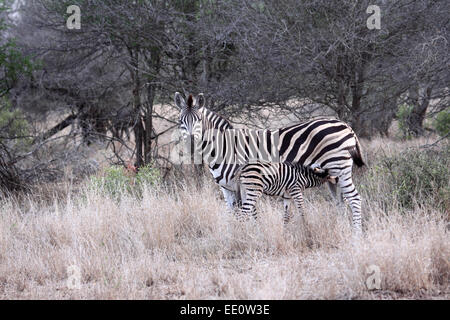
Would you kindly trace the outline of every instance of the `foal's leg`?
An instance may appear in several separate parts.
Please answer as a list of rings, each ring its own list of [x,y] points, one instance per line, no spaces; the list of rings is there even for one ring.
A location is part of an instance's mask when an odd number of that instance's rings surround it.
[[[284,210],[283,220],[284,224],[290,223],[289,222],[292,217],[292,215],[290,211],[290,204],[292,199],[291,199],[290,195],[286,192],[282,195],[283,200],[283,204]]]
[[[233,210],[236,204],[236,196],[234,191],[231,191],[222,187],[221,186],[221,190],[224,196],[225,200],[227,204],[228,209]]]
[[[246,219],[251,216],[255,219],[257,218],[256,205],[257,200],[262,196],[263,192],[263,188],[259,185],[255,185],[247,186],[243,184],[241,190],[241,194],[243,194],[242,199],[242,206],[240,212],[239,220]]]
[[[293,200],[297,210],[300,216],[303,217],[305,212],[303,196],[303,188],[300,187],[296,185],[290,191],[289,189],[289,194],[292,198]]]

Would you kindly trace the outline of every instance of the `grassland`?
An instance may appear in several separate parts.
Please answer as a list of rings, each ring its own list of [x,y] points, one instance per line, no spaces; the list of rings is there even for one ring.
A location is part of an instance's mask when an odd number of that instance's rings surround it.
[[[97,190],[88,190],[88,180],[77,186],[67,181],[57,189],[44,186],[33,194],[1,200],[0,209],[0,299],[410,299],[449,299],[450,247],[448,212],[437,208],[432,202],[418,203],[411,208],[404,208],[391,193],[387,178],[376,169],[381,158],[428,143],[423,139],[406,142],[383,139],[376,139],[364,144],[368,167],[355,172],[355,181],[363,196],[364,236],[360,238],[353,237],[350,225],[349,209],[340,209],[331,201],[326,188],[309,190],[305,195],[307,212],[303,221],[298,216],[286,228],[282,223],[282,206],[272,199],[264,199],[259,206],[260,219],[255,223],[238,223],[226,208],[220,192],[207,175],[200,189],[187,182],[181,187],[147,187],[140,198],[124,193],[117,201]],[[366,282],[371,275],[366,268],[374,264],[380,268],[380,290],[368,290]],[[80,271],[80,280],[74,288],[68,281],[73,277],[71,265]]]

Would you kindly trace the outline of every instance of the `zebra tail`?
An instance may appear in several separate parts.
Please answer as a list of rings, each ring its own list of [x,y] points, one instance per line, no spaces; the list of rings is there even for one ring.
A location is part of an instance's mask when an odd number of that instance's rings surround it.
[[[355,136],[356,143],[355,147],[351,148],[349,151],[352,158],[355,164],[359,167],[361,167],[365,165],[365,163],[362,156],[361,147],[359,140],[355,133],[354,137]]]

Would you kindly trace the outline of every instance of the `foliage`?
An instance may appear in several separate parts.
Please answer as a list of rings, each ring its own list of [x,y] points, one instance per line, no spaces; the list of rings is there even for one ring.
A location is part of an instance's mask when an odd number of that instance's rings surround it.
[[[30,75],[33,69],[33,65],[30,59],[22,54],[14,41],[10,40],[5,44],[0,47],[0,68],[2,75],[0,79],[0,96],[4,96],[14,85],[18,78],[21,74],[25,74]]]
[[[439,112],[436,117],[434,121],[434,126],[438,134],[443,137],[449,135],[450,131],[450,110],[444,110],[440,112]]]
[[[0,45],[0,97],[2,97],[0,103],[0,191],[24,190],[28,188],[27,184],[31,177],[30,172],[33,170],[26,170],[18,165],[21,160],[28,160],[29,154],[23,156],[24,149],[30,144],[31,140],[29,136],[29,125],[22,115],[21,111],[11,108],[11,105],[7,99],[7,95],[16,84],[21,76],[25,75],[29,76],[34,69],[34,65],[28,56],[22,53],[21,49],[16,44],[15,40],[10,37],[9,30],[9,26],[1,16],[0,19],[0,31],[3,39]],[[8,1],[0,1],[0,12],[3,17],[8,8]]]
[[[146,187],[155,187],[161,182],[161,178],[159,170],[151,164],[149,164],[139,169],[137,173],[133,171],[117,165],[109,167],[104,171],[104,175],[100,176],[91,176],[88,189],[100,192],[118,201],[123,194],[133,194],[139,196]]]
[[[0,30],[2,33],[2,38],[4,39],[0,45],[0,96],[5,96],[14,86],[21,75],[26,75],[30,76],[35,67],[29,56],[23,54],[22,49],[17,44],[15,39],[10,37],[7,32],[10,26],[5,20],[4,18],[0,18]],[[9,10],[8,1],[0,0],[0,13],[4,14],[5,12]]]
[[[303,1],[294,0],[274,1],[232,0],[228,1],[186,0],[157,1],[151,0],[128,1],[122,0],[35,0],[20,2],[20,16],[11,27],[0,21],[0,28],[4,40],[0,45],[7,43],[7,37],[16,37],[17,47],[11,42],[0,51],[0,78],[6,74],[5,82],[0,83],[0,94],[13,84],[11,95],[23,111],[43,119],[54,111],[74,118],[60,123],[40,136],[47,137],[72,125],[66,141],[82,136],[83,142],[90,145],[94,138],[107,141],[116,156],[115,163],[123,158],[122,151],[129,150],[137,160],[138,168],[154,159],[165,159],[166,139],[158,139],[172,129],[159,126],[155,121],[168,120],[175,129],[178,113],[172,110],[174,91],[181,91],[186,94],[204,92],[208,107],[235,122],[258,128],[276,127],[285,117],[292,123],[318,116],[332,116],[348,122],[359,136],[387,135],[398,105],[405,101],[414,107],[427,106],[427,99],[433,102],[433,110],[442,110],[435,103],[448,101],[448,67],[447,42],[441,31],[447,21],[448,1],[399,0],[383,3],[382,30],[368,30],[366,9],[372,3],[368,0],[361,1],[345,0],[338,6],[327,0]],[[68,5],[78,5],[81,10],[81,30],[69,30],[66,26]],[[42,72],[35,72],[30,80],[20,74],[31,71],[26,56],[42,58]],[[399,116],[404,128],[409,106],[404,106]]]
[[[161,181],[161,175],[159,170],[152,163],[144,166],[140,168],[135,178],[136,184],[141,191],[145,186],[157,186]]]
[[[34,66],[29,57],[23,54],[14,39],[9,38],[0,45],[0,96],[6,95],[14,86],[20,75],[31,75],[31,73],[34,69]],[[6,23],[4,19],[0,19],[0,30],[3,34],[10,26]],[[0,1],[0,12],[3,13],[9,9],[7,1]]]
[[[29,124],[23,116],[21,110],[11,110],[11,105],[9,101],[5,98],[0,100],[0,142],[5,143],[18,145],[23,146],[28,145],[31,141],[29,134]]]
[[[415,205],[428,204],[435,204],[435,207],[446,210],[450,209],[450,144],[440,149],[413,149],[400,154],[383,158],[377,169],[379,174],[384,175],[391,190],[392,194],[399,202],[404,207],[411,208]]]
[[[119,166],[111,166],[105,170],[104,175],[99,177],[95,176],[91,177],[89,185],[89,190],[96,190],[111,196],[113,198],[119,198],[123,192],[131,192],[131,178],[125,174],[123,167]]]

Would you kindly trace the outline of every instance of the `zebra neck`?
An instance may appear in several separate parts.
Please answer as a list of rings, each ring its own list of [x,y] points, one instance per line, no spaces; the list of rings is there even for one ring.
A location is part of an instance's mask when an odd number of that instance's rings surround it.
[[[224,130],[233,128],[232,124],[225,118],[214,112],[204,107],[200,109],[201,115],[202,113],[203,130],[212,129]]]
[[[203,131],[201,145],[198,146],[204,157],[205,162],[211,167],[223,163],[234,166],[256,160],[268,162],[280,162],[278,150],[278,131],[262,130],[234,129],[221,130],[215,129]]]
[[[320,179],[313,174],[311,173],[305,175],[306,179],[306,183],[305,188],[310,188],[320,186],[322,183],[321,179]]]
[[[218,143],[224,141],[223,136],[223,131],[229,129],[233,129],[233,127],[229,121],[223,117],[213,111],[204,107],[200,109],[202,116],[202,137],[201,146],[197,146],[200,148],[204,158],[203,158],[211,170],[217,169],[219,165],[223,166],[224,164],[222,160],[223,154],[219,154],[219,152],[224,152],[224,150],[218,150],[221,149],[225,149],[226,146]],[[214,140],[212,139],[211,134],[214,134],[215,136]]]

